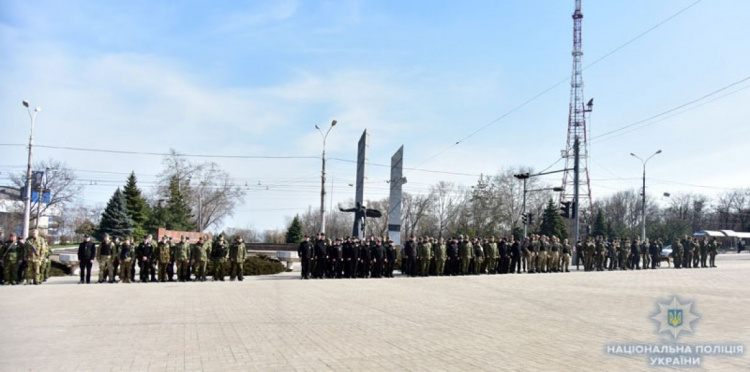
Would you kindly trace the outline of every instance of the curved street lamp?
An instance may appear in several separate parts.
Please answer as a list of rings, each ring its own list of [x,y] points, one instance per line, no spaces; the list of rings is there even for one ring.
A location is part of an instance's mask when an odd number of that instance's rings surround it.
[[[646,185],[645,181],[646,177],[646,165],[649,160],[658,154],[662,153],[662,150],[659,150],[644,160],[633,153],[629,154],[642,162],[643,170],[642,187],[642,235],[641,242],[644,243],[646,239],[646,220],[645,216],[646,212],[646,196],[645,191]]]
[[[26,106],[30,119],[31,127],[29,140],[28,153],[27,170],[24,201],[24,209],[23,228],[22,235],[24,238],[28,237],[30,221],[31,182],[32,168],[33,137],[35,120],[36,115],[41,111],[41,107],[34,108],[32,113],[29,102],[23,99],[22,103],[25,108]]]
[[[325,232],[325,188],[326,174],[325,170],[326,162],[326,140],[328,135],[335,125],[336,127],[337,121],[333,120],[327,130],[324,134],[321,128],[317,124],[315,127],[321,135],[323,141],[322,160],[321,183],[321,192],[320,209],[321,217],[320,228],[320,232]]]

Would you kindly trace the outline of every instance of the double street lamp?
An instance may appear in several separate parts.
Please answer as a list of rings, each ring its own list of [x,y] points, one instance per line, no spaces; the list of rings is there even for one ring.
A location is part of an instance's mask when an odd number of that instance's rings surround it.
[[[645,242],[646,238],[646,185],[646,164],[650,159],[659,154],[663,151],[659,150],[644,160],[633,153],[629,154],[642,162],[643,169],[642,188],[642,233],[641,242]]]
[[[28,101],[23,99],[22,104],[26,108],[30,118],[31,126],[29,141],[28,152],[27,173],[26,177],[24,201],[24,212],[22,238],[28,237],[29,233],[30,217],[31,186],[32,168],[33,133],[34,133],[35,116],[41,111],[41,107],[37,107],[32,110]]]
[[[336,127],[337,121],[333,120],[327,130],[324,134],[322,129],[316,124],[315,127],[321,135],[323,142],[322,158],[321,185],[321,189],[320,212],[321,216],[320,225],[320,232],[325,232],[325,188],[326,174],[325,170],[326,162],[326,140],[328,135],[335,125]]]

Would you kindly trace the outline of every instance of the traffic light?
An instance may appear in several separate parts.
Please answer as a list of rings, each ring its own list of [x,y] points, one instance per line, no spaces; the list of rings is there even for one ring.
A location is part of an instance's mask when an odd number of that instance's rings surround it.
[[[530,225],[534,225],[534,218],[533,214],[529,214],[528,217],[528,224]]]
[[[521,217],[523,225],[528,225],[527,214],[525,213],[524,214],[523,213]]]
[[[562,207],[560,207],[561,211],[562,211],[561,216],[566,219],[570,219],[571,217],[571,208],[572,202],[568,201],[566,202],[562,202]]]
[[[572,202],[570,212],[571,218],[575,219],[577,214],[577,206],[575,202]]]

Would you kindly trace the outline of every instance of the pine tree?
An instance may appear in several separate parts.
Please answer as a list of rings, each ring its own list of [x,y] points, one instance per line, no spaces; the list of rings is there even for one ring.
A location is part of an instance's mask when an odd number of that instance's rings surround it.
[[[597,212],[592,230],[592,236],[596,237],[599,236],[608,236],[607,229],[601,208],[598,208]]]
[[[300,220],[297,214],[292,221],[287,231],[286,236],[286,243],[297,243],[301,242],[303,238],[302,227]]]
[[[151,211],[149,206],[141,191],[137,185],[137,180],[134,172],[131,172],[126,184],[123,189],[123,193],[125,196],[127,212],[133,222],[134,229],[132,234],[136,237],[139,238],[147,233],[146,225],[150,217]]]
[[[555,236],[561,239],[567,238],[567,230],[565,222],[561,215],[559,213],[552,200],[550,199],[547,206],[544,211],[542,217],[542,221],[539,232],[544,235],[549,236],[547,237]]]
[[[101,217],[100,224],[95,234],[97,239],[101,240],[106,232],[111,238],[120,237],[126,237],[131,235],[133,231],[133,222],[128,215],[126,208],[126,201],[124,196],[119,187],[109,201]]]
[[[190,231],[195,230],[196,226],[193,220],[193,216],[191,213],[191,209],[184,194],[181,191],[179,187],[179,179],[175,176],[173,176],[170,181],[169,190],[170,195],[166,203],[166,226],[168,230]]]

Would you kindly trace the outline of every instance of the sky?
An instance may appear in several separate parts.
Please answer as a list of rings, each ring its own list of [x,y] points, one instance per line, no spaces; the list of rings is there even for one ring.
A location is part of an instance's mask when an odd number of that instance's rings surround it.
[[[528,166],[538,170],[563,168],[570,94],[573,0],[445,1],[41,1],[1,0],[0,11],[0,183],[9,183],[8,175],[25,169],[30,120],[21,100],[42,107],[35,124],[34,143],[43,146],[165,153],[172,149],[184,154],[287,157],[299,158],[190,158],[194,161],[215,161],[248,191],[243,203],[222,227],[285,228],[290,216],[319,206],[322,139],[314,125],[326,128],[334,118],[338,123],[327,136],[328,208],[353,199],[357,142],[365,128],[370,134],[369,160],[366,199],[387,198],[390,157],[404,145],[404,164],[407,181],[403,191],[422,195],[440,179],[471,186],[481,174],[492,175],[508,167]],[[628,154],[646,157],[660,149],[664,152],[648,162],[647,194],[656,198],[665,192],[714,194],[750,186],[747,160],[750,108],[749,2],[742,0],[583,0],[584,99],[596,99],[589,122],[589,170],[593,199],[641,187],[642,164]],[[85,191],[77,203],[102,206],[133,170],[145,192],[150,194],[162,165],[162,156],[78,151],[35,146],[34,159],[59,159],[75,171]],[[560,173],[543,178],[550,185],[562,184]]]

